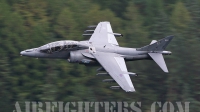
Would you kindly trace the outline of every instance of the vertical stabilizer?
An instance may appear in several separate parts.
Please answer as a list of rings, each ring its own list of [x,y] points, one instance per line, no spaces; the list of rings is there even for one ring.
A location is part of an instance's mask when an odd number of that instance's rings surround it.
[[[154,40],[149,44],[151,45],[147,45],[143,47],[135,49],[138,51],[161,51],[165,50],[165,49],[170,42],[173,38],[175,36],[168,36],[160,40],[157,40],[159,41]]]
[[[168,73],[168,69],[165,62],[162,54],[158,53],[148,53],[153,60],[157,63],[164,72]]]

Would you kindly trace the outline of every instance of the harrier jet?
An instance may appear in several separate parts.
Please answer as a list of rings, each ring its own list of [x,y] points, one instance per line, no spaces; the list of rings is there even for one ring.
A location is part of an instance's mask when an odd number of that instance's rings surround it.
[[[48,58],[67,59],[69,63],[76,63],[93,66],[100,65],[100,68],[96,70],[99,72],[103,71],[106,73],[99,73],[96,75],[110,75],[112,79],[106,79],[102,82],[115,82],[119,85],[109,87],[112,89],[118,89],[120,88],[127,92],[134,92],[135,89],[129,76],[137,76],[137,73],[128,72],[125,61],[132,61],[144,59],[151,59],[155,61],[158,65],[164,72],[168,72],[165,62],[162,55],[169,55],[172,53],[169,51],[165,51],[165,49],[169,43],[173,38],[173,36],[168,36],[162,39],[157,41],[153,40],[150,44],[140,48],[134,48],[120,47],[115,37],[120,37],[123,35],[118,33],[113,33],[110,22],[104,21],[106,22],[101,22],[96,25],[88,26],[88,29],[84,32],[83,36],[89,36],[90,38],[89,40],[83,41],[64,40],[60,41],[52,42],[37,48],[28,49],[20,52],[21,56],[26,56],[38,58]]]

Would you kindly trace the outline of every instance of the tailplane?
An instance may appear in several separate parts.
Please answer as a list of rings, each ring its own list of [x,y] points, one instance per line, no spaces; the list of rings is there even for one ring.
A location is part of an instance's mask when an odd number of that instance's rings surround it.
[[[162,54],[156,53],[148,53],[153,60],[159,65],[157,66],[161,66],[160,67],[164,72],[168,73],[168,69],[165,62]]]
[[[169,51],[164,51],[167,46],[173,38],[175,36],[168,36],[158,41],[154,40],[151,41],[153,42],[149,43],[151,44],[140,48],[135,49],[138,51],[148,51],[149,56],[157,63],[164,72],[168,73],[168,70],[162,54],[171,54],[171,52]]]

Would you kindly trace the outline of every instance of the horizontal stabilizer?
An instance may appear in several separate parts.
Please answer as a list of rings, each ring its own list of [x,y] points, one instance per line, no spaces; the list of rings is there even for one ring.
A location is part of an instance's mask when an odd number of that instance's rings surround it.
[[[148,53],[153,60],[157,63],[164,72],[168,73],[168,70],[165,62],[162,54],[158,53]]]

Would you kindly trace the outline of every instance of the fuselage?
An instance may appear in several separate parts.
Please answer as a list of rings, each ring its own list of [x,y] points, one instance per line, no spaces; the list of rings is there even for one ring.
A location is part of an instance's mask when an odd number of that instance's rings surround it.
[[[91,47],[97,51],[101,52],[105,52],[114,53],[119,55],[123,57],[127,61],[131,61],[145,59],[151,59],[148,54],[147,51],[138,51],[134,48],[130,48],[108,45],[96,45],[98,44],[93,45],[87,41],[78,41],[68,40],[64,40],[62,41],[58,41],[46,44],[40,47],[36,48],[29,49],[25,50],[20,53],[21,55],[26,56],[38,58],[47,58],[64,59],[68,59],[69,62],[74,63],[88,64],[92,64],[97,62],[89,53],[89,48]]]

